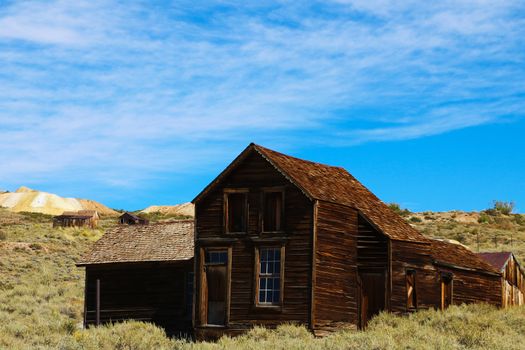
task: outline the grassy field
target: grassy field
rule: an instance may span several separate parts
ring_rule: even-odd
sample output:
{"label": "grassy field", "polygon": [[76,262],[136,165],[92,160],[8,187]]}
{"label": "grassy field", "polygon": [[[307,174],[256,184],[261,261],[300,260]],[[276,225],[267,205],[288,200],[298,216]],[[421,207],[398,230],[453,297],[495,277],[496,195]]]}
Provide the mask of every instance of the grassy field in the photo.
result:
{"label": "grassy field", "polygon": [[[83,288],[83,270],[74,266],[74,262],[102,235],[104,230],[115,225],[115,219],[103,219],[99,230],[67,228],[52,229],[51,217],[38,214],[14,214],[0,208],[0,349],[237,349],[420,349],[522,349],[525,338],[525,308],[498,310],[483,305],[453,307],[445,312],[424,311],[405,317],[384,314],[374,319],[366,332],[343,332],[321,339],[315,339],[303,328],[287,324],[276,330],[255,329],[246,335],[235,339],[224,338],[216,343],[193,343],[181,340],[168,339],[161,330],[151,325],[134,322],[82,330]],[[486,218],[462,222],[451,214],[426,213],[414,214],[409,213],[404,216],[427,235],[455,239],[477,250],[478,242],[481,250],[512,249],[521,261],[525,256],[525,219],[511,215],[493,215]]]}

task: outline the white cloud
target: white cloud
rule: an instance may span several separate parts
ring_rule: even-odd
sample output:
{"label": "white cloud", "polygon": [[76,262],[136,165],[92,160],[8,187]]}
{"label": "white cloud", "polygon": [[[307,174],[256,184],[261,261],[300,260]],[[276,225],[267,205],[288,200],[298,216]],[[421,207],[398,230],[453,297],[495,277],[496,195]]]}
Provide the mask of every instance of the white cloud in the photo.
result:
{"label": "white cloud", "polygon": [[[223,152],[236,149],[250,141],[280,142],[285,135],[290,144],[301,142],[331,142],[336,135],[342,145],[366,142],[410,139],[493,122],[521,113],[525,103],[516,97],[523,93],[524,21],[515,15],[519,2],[452,2],[424,3],[382,1],[340,1],[330,4],[309,2],[248,5],[244,3],[222,2],[220,6],[179,1],[170,6],[116,4],[110,1],[86,1],[16,2],[0,10],[0,143],[0,161],[7,165],[0,173],[0,181],[11,181],[22,176],[37,179],[68,173],[86,173],[94,180],[123,185],[122,174],[126,174],[126,185],[146,179],[164,171],[176,171],[183,164],[191,170],[201,166],[204,158],[220,161]],[[310,130],[317,136],[305,140],[301,135]]]}

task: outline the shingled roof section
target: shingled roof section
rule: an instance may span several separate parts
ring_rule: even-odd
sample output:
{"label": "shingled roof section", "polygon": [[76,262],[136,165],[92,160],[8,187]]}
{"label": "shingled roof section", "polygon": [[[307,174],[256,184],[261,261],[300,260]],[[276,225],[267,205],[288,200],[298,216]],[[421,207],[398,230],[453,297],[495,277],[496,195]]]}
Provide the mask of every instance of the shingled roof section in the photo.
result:
{"label": "shingled roof section", "polygon": [[499,274],[499,270],[478,256],[478,255],[462,245],[458,243],[454,243],[443,240],[432,239],[432,249],[431,249],[434,260],[437,264],[450,265],[461,268],[469,269],[484,272]]}
{"label": "shingled roof section", "polygon": [[507,262],[510,258],[512,254],[511,252],[484,252],[482,253],[477,253],[477,255],[490,264],[496,268],[501,271],[504,269]]}
{"label": "shingled roof section", "polygon": [[342,167],[330,166],[293,157],[253,144],[254,149],[270,162],[277,169],[308,196],[313,199],[343,204],[357,209],[380,230],[391,239],[404,241],[429,242],[429,240],[420,233],[401,217],[393,211],[384,203]]}
{"label": "shingled roof section", "polygon": [[178,220],[169,222],[157,223],[146,225],[119,226],[107,232],[96,242],[91,250],[85,254],[77,264],[77,266],[81,266],[97,264],[118,263],[143,262],[174,261],[182,261],[192,259],[194,255],[194,220]]}

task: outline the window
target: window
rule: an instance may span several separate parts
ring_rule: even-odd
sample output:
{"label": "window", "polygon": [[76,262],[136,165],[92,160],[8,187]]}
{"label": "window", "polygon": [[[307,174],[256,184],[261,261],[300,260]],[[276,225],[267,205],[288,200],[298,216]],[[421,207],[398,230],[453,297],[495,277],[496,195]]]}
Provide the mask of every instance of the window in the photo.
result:
{"label": "window", "polygon": [[209,250],[206,252],[205,263],[208,265],[219,264],[223,264],[227,263],[228,253],[227,251],[217,251]]}
{"label": "window", "polygon": [[282,231],[283,227],[283,191],[269,191],[263,193],[263,206],[264,210],[263,217],[263,232],[271,232]]}
{"label": "window", "polygon": [[247,231],[247,192],[235,192],[231,193],[225,193],[225,212],[226,216],[225,221],[226,232],[231,233],[243,233]]}
{"label": "window", "polygon": [[441,275],[441,309],[443,310],[447,308],[451,303],[452,305],[452,296],[453,298],[452,292],[453,278],[452,274],[446,273],[445,275],[445,273]]}
{"label": "window", "polygon": [[414,270],[407,270],[406,273],[406,280],[407,302],[407,309],[417,309],[417,305],[416,284],[416,271]]}
{"label": "window", "polygon": [[282,292],[283,284],[282,275],[284,258],[283,260],[284,248],[282,247],[272,247],[270,248],[259,248],[256,252],[256,257],[258,258],[257,269],[257,285],[256,304],[262,306],[271,306],[280,305],[282,301]]}

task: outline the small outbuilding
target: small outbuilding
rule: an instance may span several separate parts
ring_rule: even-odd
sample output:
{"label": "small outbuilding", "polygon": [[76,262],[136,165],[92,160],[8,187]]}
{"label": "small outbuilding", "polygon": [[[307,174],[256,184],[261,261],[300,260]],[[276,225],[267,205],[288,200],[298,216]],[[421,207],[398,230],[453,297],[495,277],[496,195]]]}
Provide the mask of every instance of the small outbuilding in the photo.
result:
{"label": "small outbuilding", "polygon": [[61,215],[53,217],[53,227],[86,227],[95,228],[98,226],[98,222],[100,218],[98,212],[94,210],[81,210],[77,211],[66,211]]}
{"label": "small outbuilding", "polygon": [[92,325],[129,320],[135,320],[151,322],[165,329],[168,334],[173,335],[187,334],[191,332],[193,279],[194,227],[193,220],[180,220],[177,221],[147,225],[121,225],[105,234],[76,265],[86,267],[85,290],[84,324],[87,328]]}
{"label": "small outbuilding", "polygon": [[148,225],[150,221],[139,216],[129,212],[126,212],[120,216],[119,219],[119,223],[125,225]]}
{"label": "small outbuilding", "polygon": [[506,307],[514,305],[524,305],[525,285],[525,273],[512,252],[483,252],[477,254],[482,258],[502,273],[501,283],[502,291],[502,306]]}

